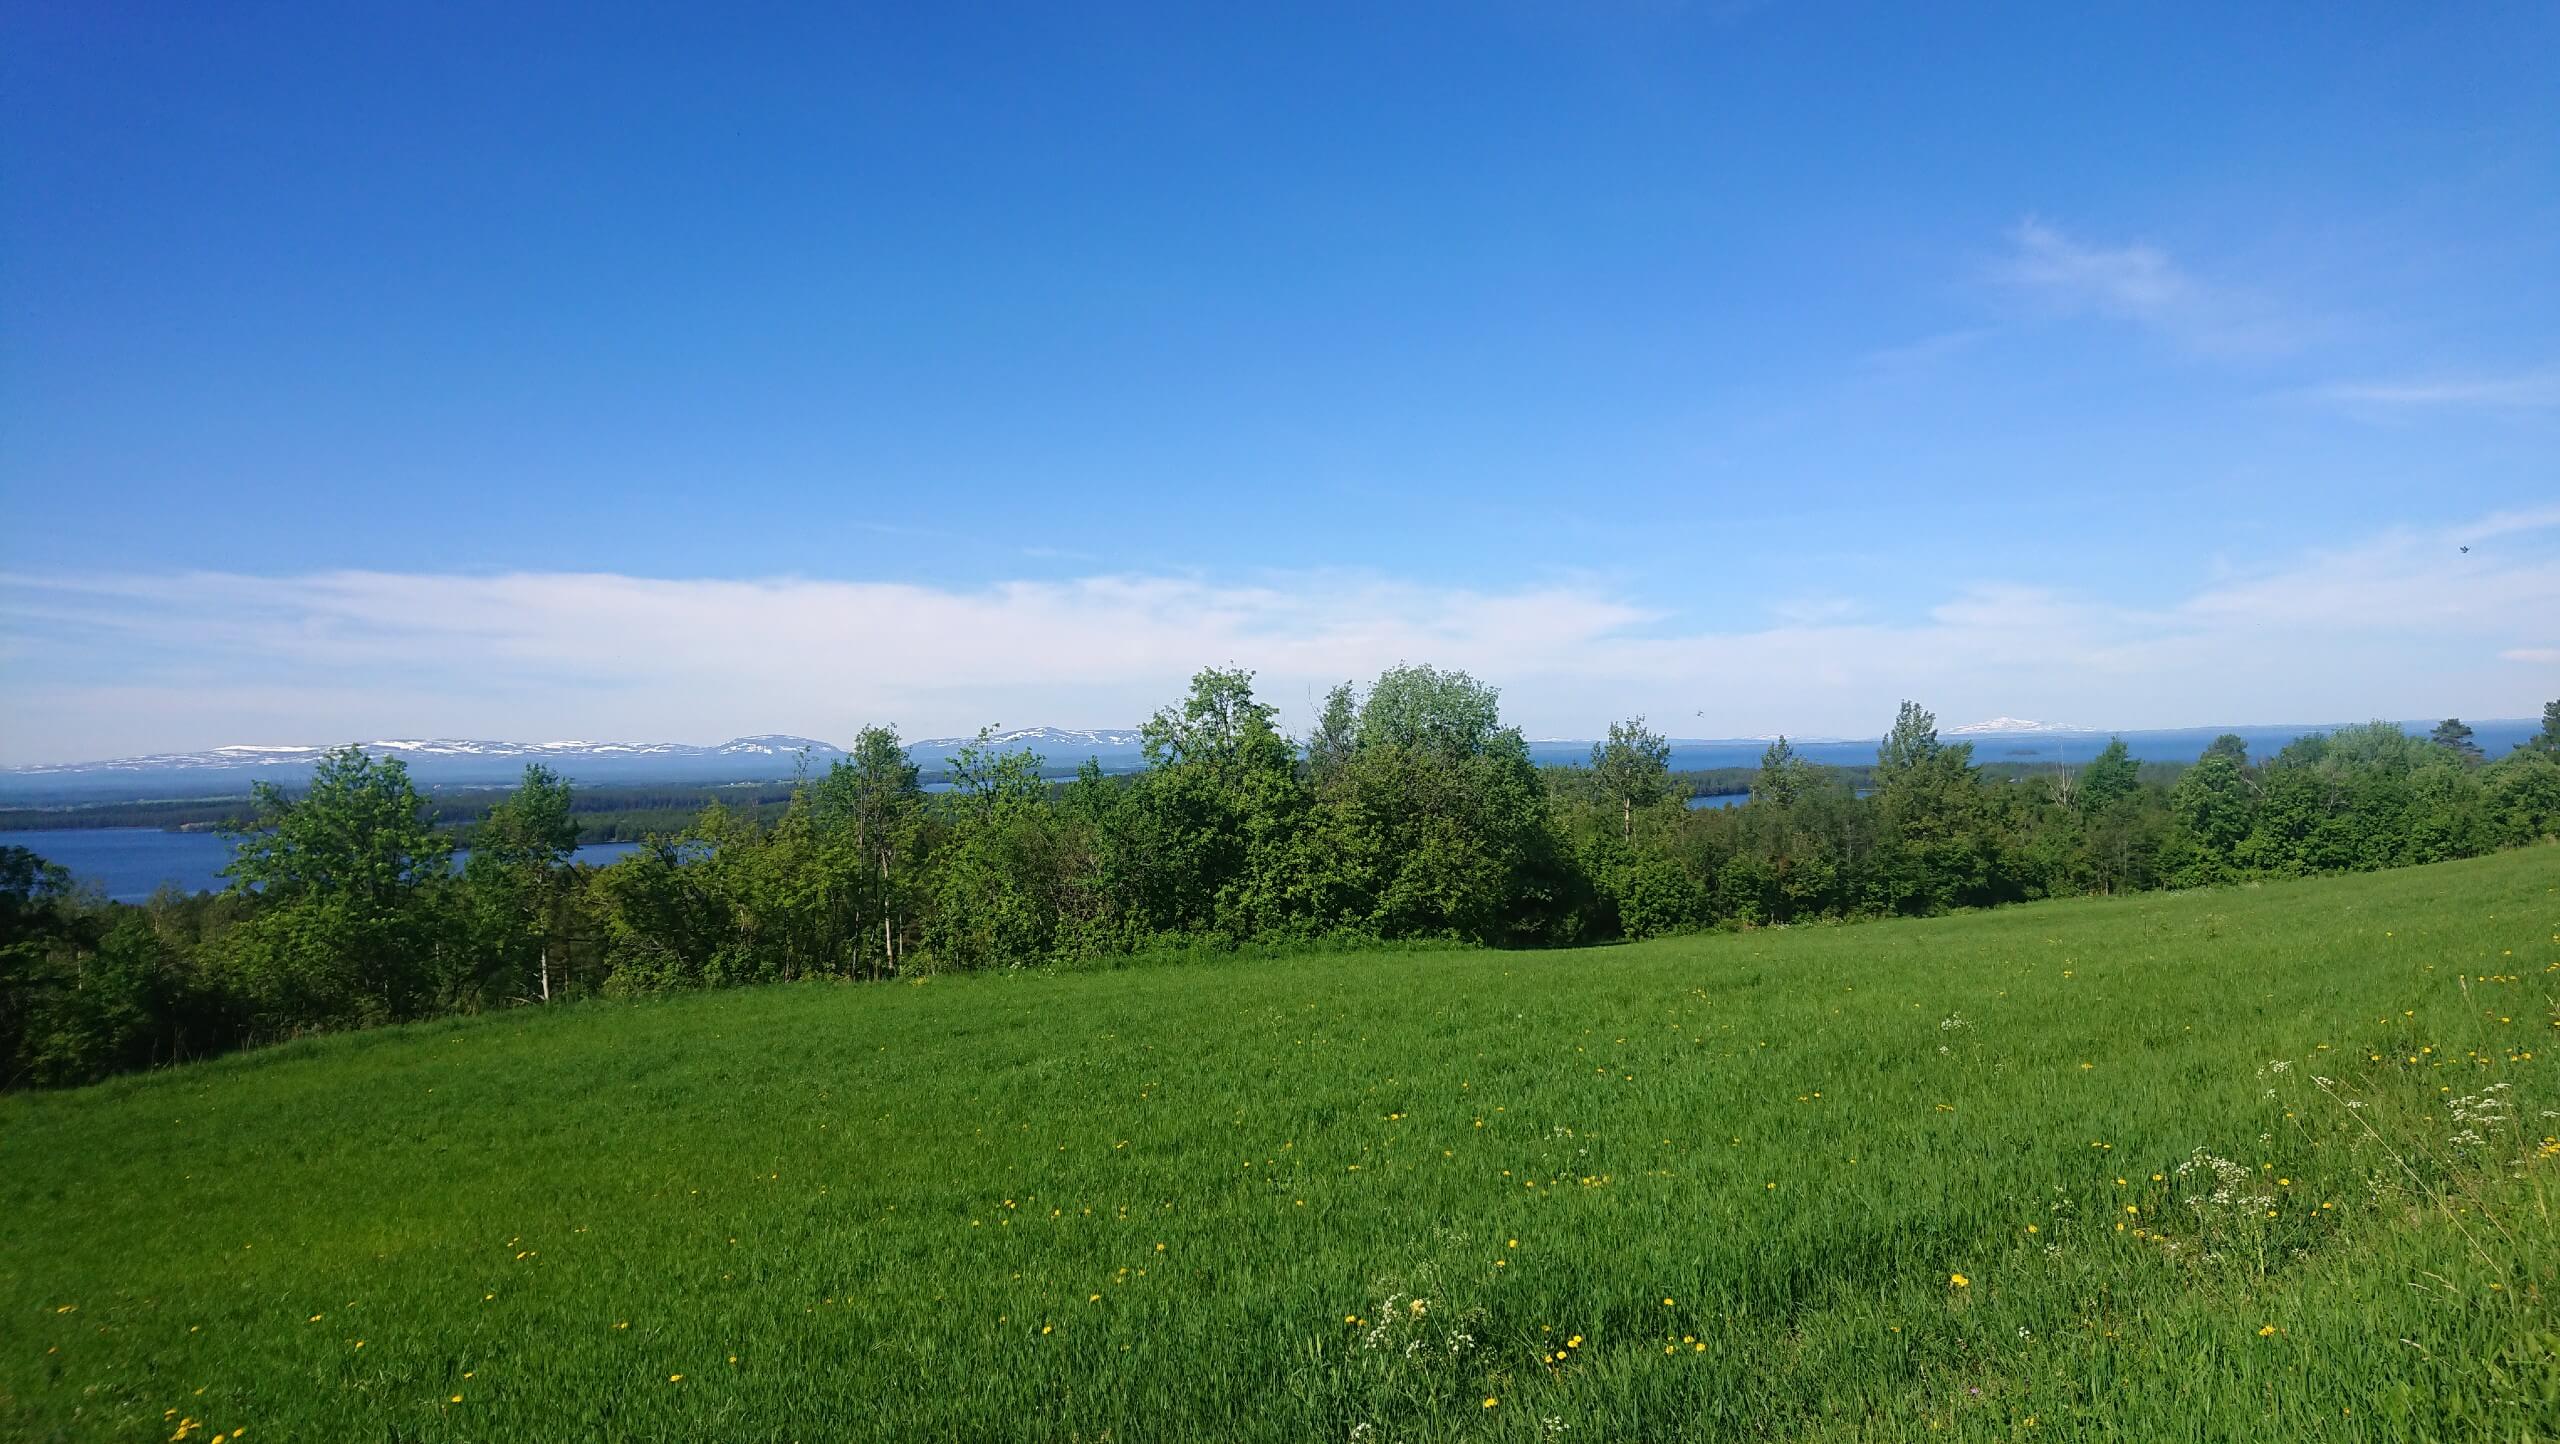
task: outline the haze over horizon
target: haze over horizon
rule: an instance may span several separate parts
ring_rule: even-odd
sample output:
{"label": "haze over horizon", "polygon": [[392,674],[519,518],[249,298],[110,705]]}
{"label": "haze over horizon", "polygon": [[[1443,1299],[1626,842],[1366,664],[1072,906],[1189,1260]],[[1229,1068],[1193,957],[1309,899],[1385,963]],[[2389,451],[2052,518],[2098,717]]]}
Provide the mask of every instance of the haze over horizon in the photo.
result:
{"label": "haze over horizon", "polygon": [[647,5],[593,17],[471,3],[407,13],[17,7],[0,18],[0,508],[0,766],[383,735],[712,741],[784,730],[840,741],[877,720],[924,738],[1007,724],[1131,726],[1208,665],[1246,665],[1300,731],[1325,686],[1414,660],[1476,673],[1529,736],[1588,736],[1635,712],[1678,737],[1875,736],[1909,696],[1952,725],[2004,714],[2124,729],[2536,713],[2560,691],[2560,141],[2549,116],[2560,10],[1957,14],[1740,4],[1606,13],[1526,5],[1207,14],[1171,9],[736,17]]}

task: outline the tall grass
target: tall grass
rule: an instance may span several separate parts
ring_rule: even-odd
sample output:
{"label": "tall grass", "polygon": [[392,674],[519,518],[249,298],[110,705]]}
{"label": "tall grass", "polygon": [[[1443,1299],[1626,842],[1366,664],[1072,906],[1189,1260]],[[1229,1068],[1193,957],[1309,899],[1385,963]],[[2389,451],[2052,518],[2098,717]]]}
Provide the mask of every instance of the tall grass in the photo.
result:
{"label": "tall grass", "polygon": [[515,1014],[317,1040],[80,1091],[0,1102],[0,1436],[36,1439],[1275,1439],[2524,1439],[2560,1436],[2560,1237],[2550,1198],[2560,1167],[2560,853],[2545,849],[2379,875],[1555,953],[1345,953],[875,986],[800,986]]}

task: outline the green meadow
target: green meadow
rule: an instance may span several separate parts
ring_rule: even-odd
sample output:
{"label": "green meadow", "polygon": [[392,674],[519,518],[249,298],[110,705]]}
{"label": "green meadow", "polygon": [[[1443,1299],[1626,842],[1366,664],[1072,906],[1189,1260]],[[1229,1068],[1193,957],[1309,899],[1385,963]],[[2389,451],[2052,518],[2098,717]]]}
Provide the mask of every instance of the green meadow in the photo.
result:
{"label": "green meadow", "polygon": [[2560,1436],[2560,1114],[2560,851],[2545,847],[2402,871],[1861,925],[1759,930],[1582,950],[1329,953],[749,989],[509,1012],[300,1042],[68,1092],[0,1098],[0,1436],[23,1440],[793,1440],[2534,1439]]}

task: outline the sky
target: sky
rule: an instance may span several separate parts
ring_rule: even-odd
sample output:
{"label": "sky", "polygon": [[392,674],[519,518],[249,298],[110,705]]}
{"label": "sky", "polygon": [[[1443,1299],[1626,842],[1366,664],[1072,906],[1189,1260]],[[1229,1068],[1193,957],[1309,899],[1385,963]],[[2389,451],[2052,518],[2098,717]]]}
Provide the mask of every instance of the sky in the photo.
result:
{"label": "sky", "polygon": [[738,734],[1126,725],[1176,697],[1199,666],[1245,665],[1295,726],[1328,684],[1412,660],[1474,671],[1532,736],[1590,736],[1637,712],[1674,736],[1876,735],[1908,696],[1952,723],[2002,715],[2106,728],[2536,714],[2560,684],[2560,7],[1416,3],[1381,6],[0,5],[0,765],[385,735],[717,741]]}

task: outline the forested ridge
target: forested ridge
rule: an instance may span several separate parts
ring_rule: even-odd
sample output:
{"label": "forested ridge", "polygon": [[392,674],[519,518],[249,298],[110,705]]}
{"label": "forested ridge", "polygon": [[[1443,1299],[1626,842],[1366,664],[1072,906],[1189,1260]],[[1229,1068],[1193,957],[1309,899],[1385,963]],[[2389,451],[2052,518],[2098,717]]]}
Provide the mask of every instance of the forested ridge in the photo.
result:
{"label": "forested ridge", "polygon": [[472,826],[466,865],[452,868],[454,838],[398,760],[337,751],[299,795],[261,784],[249,806],[227,892],[133,906],[96,901],[31,851],[0,848],[0,1082],[59,1085],[292,1036],[577,997],[811,978],[877,979],[951,969],[1017,968],[1186,948],[1424,940],[1506,947],[1556,946],[1700,929],[1925,914],[2047,897],[2180,887],[2437,861],[2545,840],[2560,830],[2560,701],[2531,742],[2492,761],[2453,719],[2422,739],[2382,722],[2304,737],[2262,760],[2226,736],[2183,770],[2137,765],[2118,741],[2076,770],[1984,767],[1906,701],[1870,769],[1819,769],[1777,741],[1749,777],[1746,805],[1690,810],[1665,739],[1637,720],[1616,724],[1582,768],[1539,768],[1490,687],[1459,672],[1400,665],[1365,689],[1335,688],[1306,739],[1285,736],[1244,671],[1208,670],[1144,727],[1146,768],[1116,777],[1091,764],[1060,786],[1037,755],[980,744],[953,757],[947,792],[927,793],[894,728],[864,729],[847,757],[772,798],[717,802],[608,867],[572,863],[581,825],[572,787],[539,764]]}

